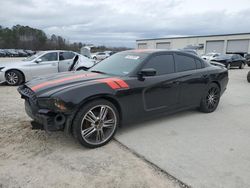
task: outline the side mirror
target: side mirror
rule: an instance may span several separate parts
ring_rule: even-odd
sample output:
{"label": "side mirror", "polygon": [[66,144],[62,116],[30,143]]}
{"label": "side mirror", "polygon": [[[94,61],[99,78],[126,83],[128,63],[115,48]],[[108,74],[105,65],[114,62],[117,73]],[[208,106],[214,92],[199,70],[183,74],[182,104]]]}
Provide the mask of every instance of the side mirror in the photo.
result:
{"label": "side mirror", "polygon": [[147,69],[142,69],[138,74],[139,81],[140,80],[144,80],[144,77],[147,76],[155,76],[156,74],[156,70],[152,68],[145,68]]}
{"label": "side mirror", "polygon": [[40,58],[34,61],[37,63],[43,62],[42,61],[42,59]]}

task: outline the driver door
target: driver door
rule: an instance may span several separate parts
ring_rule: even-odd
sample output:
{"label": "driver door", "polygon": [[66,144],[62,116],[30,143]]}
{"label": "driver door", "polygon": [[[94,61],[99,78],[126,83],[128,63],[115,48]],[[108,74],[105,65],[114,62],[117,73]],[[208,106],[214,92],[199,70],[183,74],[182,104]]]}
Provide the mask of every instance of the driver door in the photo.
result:
{"label": "driver door", "polygon": [[[56,73],[58,73],[58,53],[56,52],[49,52],[45,54],[44,54],[34,61],[30,67],[30,71],[33,78],[36,77],[40,76],[45,75]],[[38,61],[39,60],[41,61]]]}
{"label": "driver door", "polygon": [[142,92],[144,105],[144,109],[147,111],[150,111],[162,109],[168,110],[169,109],[174,108],[178,105],[179,101],[180,89],[178,81],[178,74],[175,73],[175,65],[174,58],[173,54],[164,54],[156,55],[150,58],[146,64],[144,65],[143,69],[152,68],[156,70],[156,75],[151,77],[145,77],[144,84],[145,84],[144,88]]}

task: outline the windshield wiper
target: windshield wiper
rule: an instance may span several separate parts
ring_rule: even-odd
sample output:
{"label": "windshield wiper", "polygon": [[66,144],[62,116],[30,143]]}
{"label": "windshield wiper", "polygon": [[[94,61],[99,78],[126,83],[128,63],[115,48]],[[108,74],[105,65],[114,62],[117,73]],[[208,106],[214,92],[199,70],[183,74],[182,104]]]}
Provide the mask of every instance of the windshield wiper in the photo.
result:
{"label": "windshield wiper", "polygon": [[96,70],[92,70],[91,72],[103,74],[107,74],[107,73],[100,71]]}

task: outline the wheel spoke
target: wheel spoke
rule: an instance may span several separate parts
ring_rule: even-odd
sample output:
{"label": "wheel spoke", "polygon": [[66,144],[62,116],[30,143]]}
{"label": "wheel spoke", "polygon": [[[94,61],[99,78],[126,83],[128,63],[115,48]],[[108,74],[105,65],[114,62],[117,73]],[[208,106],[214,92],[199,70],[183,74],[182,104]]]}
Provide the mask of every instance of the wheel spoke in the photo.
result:
{"label": "wheel spoke", "polygon": [[113,127],[115,122],[114,119],[112,119],[104,121],[103,127],[108,128],[112,128]]}
{"label": "wheel spoke", "polygon": [[104,106],[102,106],[100,110],[99,118],[102,120],[105,120],[106,117],[108,112],[108,108]]}
{"label": "wheel spoke", "polygon": [[86,138],[87,138],[93,134],[96,130],[94,127],[90,127],[86,129],[85,128],[82,132],[82,135]]}
{"label": "wheel spoke", "polygon": [[93,112],[91,111],[89,111],[85,118],[86,120],[92,123],[95,123],[97,119],[97,118]]}
{"label": "wheel spoke", "polygon": [[96,142],[100,142],[105,139],[105,135],[104,134],[103,129],[99,129],[101,130],[97,130],[96,138]]}

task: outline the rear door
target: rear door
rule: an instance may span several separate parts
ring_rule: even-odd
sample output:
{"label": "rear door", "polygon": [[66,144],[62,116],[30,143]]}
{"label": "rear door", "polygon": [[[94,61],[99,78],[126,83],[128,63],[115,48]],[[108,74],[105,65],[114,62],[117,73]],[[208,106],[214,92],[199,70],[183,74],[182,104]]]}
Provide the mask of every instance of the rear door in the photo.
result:
{"label": "rear door", "polygon": [[179,77],[178,81],[180,85],[180,105],[184,107],[192,106],[197,105],[199,104],[202,96],[206,87],[207,80],[208,78],[207,71],[205,70],[203,61],[190,55],[180,53],[176,52],[175,55],[176,70],[177,70]]}
{"label": "rear door", "polygon": [[58,71],[58,53],[56,52],[48,52],[40,57],[39,59],[41,59],[41,62],[32,62],[30,65],[30,72],[33,78],[38,76],[50,74],[57,73]]}
{"label": "rear door", "polygon": [[59,52],[59,60],[58,71],[60,72],[64,72],[68,71],[70,66],[71,66],[73,62],[73,58],[75,57],[75,53],[71,52]]}
{"label": "rear door", "polygon": [[178,76],[175,72],[175,67],[174,58],[173,54],[169,53],[155,55],[149,59],[143,67],[143,69],[148,68],[152,68],[156,70],[156,76],[146,77],[144,81],[143,81],[145,85],[142,93],[144,105],[144,109],[147,111],[150,111],[162,109],[166,110],[170,109],[175,108],[179,101],[179,94],[180,90],[178,82],[176,82]]}

